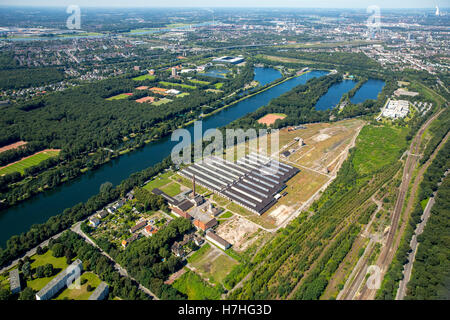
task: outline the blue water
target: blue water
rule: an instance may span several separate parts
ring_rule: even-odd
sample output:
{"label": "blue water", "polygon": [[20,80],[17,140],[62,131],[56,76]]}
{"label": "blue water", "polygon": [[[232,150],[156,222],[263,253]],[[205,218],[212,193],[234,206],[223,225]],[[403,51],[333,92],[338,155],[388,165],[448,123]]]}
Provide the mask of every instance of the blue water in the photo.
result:
{"label": "blue water", "polygon": [[260,84],[260,86],[263,86],[272,82],[282,77],[282,76],[281,72],[275,69],[271,68],[265,68],[257,67],[254,69],[255,75],[254,80],[258,81]]}
{"label": "blue water", "polygon": [[[33,224],[46,222],[51,216],[62,213],[64,209],[85,201],[93,195],[98,193],[102,183],[108,181],[116,185],[136,171],[140,171],[161,161],[170,154],[172,148],[179,142],[172,142],[168,136],[158,141],[148,144],[143,148],[124,155],[104,165],[98,169],[87,173],[52,190],[44,192],[7,210],[0,212],[0,245],[4,246],[6,242],[11,236],[29,230]],[[325,71],[314,71],[289,80],[256,95],[242,101],[211,116],[204,119],[202,123],[203,132],[208,129],[221,127],[267,104],[271,100],[314,77],[319,77],[329,73]],[[193,125],[186,127],[193,136]],[[262,73],[258,77],[264,78]]]}
{"label": "blue water", "polygon": [[364,83],[357,91],[353,97],[349,100],[354,104],[356,104],[361,103],[369,99],[377,100],[378,95],[382,90],[386,83],[382,80],[376,79],[370,79]]}
{"label": "blue water", "polygon": [[327,92],[318,100],[315,106],[316,110],[325,110],[334,108],[339,102],[344,94],[354,88],[357,82],[353,80],[344,80],[331,86]]}
{"label": "blue water", "polygon": [[200,75],[203,75],[218,78],[225,78],[225,76],[223,74],[229,73],[231,71],[224,69],[211,69],[213,70],[208,70],[208,71]]}

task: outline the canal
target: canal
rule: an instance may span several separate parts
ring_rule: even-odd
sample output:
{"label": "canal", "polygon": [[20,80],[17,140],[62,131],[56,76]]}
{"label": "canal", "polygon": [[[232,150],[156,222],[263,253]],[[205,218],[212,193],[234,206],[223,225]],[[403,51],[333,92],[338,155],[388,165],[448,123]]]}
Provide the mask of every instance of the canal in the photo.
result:
{"label": "canal", "polygon": [[[101,184],[108,181],[116,185],[136,171],[140,171],[161,161],[170,154],[172,147],[178,142],[171,142],[170,136],[148,144],[142,148],[124,155],[104,165],[96,170],[90,171],[83,175],[54,189],[42,193],[11,208],[0,212],[0,245],[4,246],[7,240],[13,235],[28,231],[33,224],[43,223],[53,216],[63,212],[63,210],[76,204],[85,201],[99,192]],[[271,100],[299,85],[304,84],[311,78],[326,75],[328,71],[313,71],[288,80],[267,90],[233,105],[203,120],[202,126],[204,131],[211,128],[219,128],[265,105]],[[273,81],[282,75],[267,68],[255,69],[255,79],[261,83],[267,83]],[[193,125],[186,127],[193,135]]]}

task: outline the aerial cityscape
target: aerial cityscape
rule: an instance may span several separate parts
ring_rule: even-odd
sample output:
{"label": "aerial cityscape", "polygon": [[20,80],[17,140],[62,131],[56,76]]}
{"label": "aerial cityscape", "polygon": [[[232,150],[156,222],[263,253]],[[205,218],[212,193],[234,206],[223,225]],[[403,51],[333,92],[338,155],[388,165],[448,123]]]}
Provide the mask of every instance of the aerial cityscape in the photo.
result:
{"label": "aerial cityscape", "polygon": [[190,8],[175,0],[164,7],[153,7],[140,1],[110,1],[61,3],[49,0],[37,6],[27,1],[0,3],[0,300],[6,304],[19,300],[153,300],[184,301],[178,315],[225,315],[217,310],[189,306],[189,300],[247,301],[265,302],[245,311],[269,316],[273,300],[450,300],[450,152],[449,131],[450,5],[444,1],[400,1],[394,8],[385,0],[381,4],[321,1],[295,5],[289,1],[239,2],[213,6],[198,0]]}

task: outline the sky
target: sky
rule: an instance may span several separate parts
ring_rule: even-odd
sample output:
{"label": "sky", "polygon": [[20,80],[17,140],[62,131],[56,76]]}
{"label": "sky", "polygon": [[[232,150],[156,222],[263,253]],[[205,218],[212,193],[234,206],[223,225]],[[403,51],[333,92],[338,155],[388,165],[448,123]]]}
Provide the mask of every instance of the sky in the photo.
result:
{"label": "sky", "polygon": [[87,7],[277,7],[322,8],[366,8],[371,5],[377,5],[381,8],[434,8],[437,4],[441,7],[450,7],[450,0],[355,0],[273,0],[183,0],[82,0],[0,0],[0,5],[27,6],[62,6],[77,5]]}

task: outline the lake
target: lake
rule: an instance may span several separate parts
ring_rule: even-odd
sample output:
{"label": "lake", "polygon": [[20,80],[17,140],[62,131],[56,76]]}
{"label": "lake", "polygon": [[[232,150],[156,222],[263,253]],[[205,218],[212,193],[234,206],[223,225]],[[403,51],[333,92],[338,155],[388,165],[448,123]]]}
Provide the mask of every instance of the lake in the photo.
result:
{"label": "lake", "polygon": [[383,80],[375,79],[370,79],[367,81],[360,87],[352,98],[350,98],[351,103],[356,104],[361,103],[369,99],[377,100],[378,94],[379,94],[385,86],[385,82]]}
{"label": "lake", "polygon": [[337,106],[343,95],[353,89],[357,83],[356,81],[352,80],[344,80],[340,82],[333,84],[329,89],[317,102],[315,106],[316,110],[324,110],[331,109]]}

